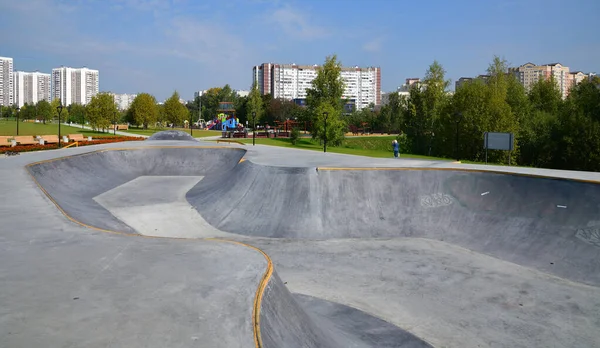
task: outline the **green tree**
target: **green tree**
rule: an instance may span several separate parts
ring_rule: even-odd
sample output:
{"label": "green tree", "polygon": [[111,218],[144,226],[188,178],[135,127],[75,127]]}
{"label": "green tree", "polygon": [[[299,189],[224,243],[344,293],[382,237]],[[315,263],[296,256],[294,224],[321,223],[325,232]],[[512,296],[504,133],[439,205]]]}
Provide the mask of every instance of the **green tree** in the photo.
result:
{"label": "green tree", "polygon": [[50,119],[52,116],[52,108],[50,103],[46,100],[40,100],[37,104],[37,110],[38,118],[41,119],[44,124],[46,123],[46,120]]}
{"label": "green tree", "polygon": [[389,120],[390,130],[394,132],[400,132],[401,126],[403,123],[402,115],[403,117],[403,106],[406,102],[406,98],[404,96],[400,96],[397,92],[393,92],[389,94],[389,99],[388,103],[389,109]]}
{"label": "green tree", "polygon": [[[259,91],[256,82],[254,82],[251,90],[249,94],[247,103],[246,107],[249,123],[250,124],[254,125],[255,122],[259,122],[264,111],[263,105],[263,101]],[[254,117],[255,114],[256,120]]]}
{"label": "green tree", "polygon": [[165,101],[164,106],[164,115],[166,121],[173,124],[174,126],[183,124],[184,120],[187,120],[189,113],[187,108],[180,102],[180,98],[179,93],[175,91],[170,98]]}
{"label": "green tree", "polygon": [[[343,102],[342,98],[344,90],[344,83],[341,74],[341,63],[337,59],[337,55],[327,56],[324,65],[318,68],[317,75],[312,82],[312,87],[307,90],[307,108],[312,118],[313,127],[312,132],[313,139],[319,139],[324,140],[326,135],[328,142],[332,145],[338,145],[343,141],[346,125],[341,118],[343,110]],[[324,127],[325,120],[324,113],[327,113],[327,133],[325,136]]]}
{"label": "green tree", "polygon": [[129,116],[135,125],[142,125],[144,129],[147,129],[149,125],[153,125],[157,122],[159,115],[159,109],[155,97],[147,93],[138,94],[131,104],[128,112]]}
{"label": "green tree", "polygon": [[556,144],[556,153],[553,167],[562,169],[594,171],[600,171],[600,88],[592,82],[584,81],[573,88],[561,108],[559,115],[559,125],[555,132]]}
{"label": "green tree", "polygon": [[107,93],[100,93],[94,96],[93,96],[90,102],[86,107],[86,117],[91,127],[96,130],[104,129],[108,129],[115,120],[118,111],[113,96]]}
{"label": "green tree", "polygon": [[[59,115],[57,107],[61,104],[61,100],[59,99],[55,99],[51,101],[52,117],[53,120],[58,120]],[[62,105],[63,107],[60,116],[61,122],[64,122],[69,119],[68,105],[65,105],[63,102]]]}
{"label": "green tree", "polygon": [[69,121],[76,123],[83,124],[85,120],[85,106],[78,104],[71,104],[69,107]]}
{"label": "green tree", "polygon": [[548,79],[540,79],[532,85],[528,94],[531,105],[533,109],[547,112],[551,114],[557,115],[563,103],[562,94],[553,76]]}

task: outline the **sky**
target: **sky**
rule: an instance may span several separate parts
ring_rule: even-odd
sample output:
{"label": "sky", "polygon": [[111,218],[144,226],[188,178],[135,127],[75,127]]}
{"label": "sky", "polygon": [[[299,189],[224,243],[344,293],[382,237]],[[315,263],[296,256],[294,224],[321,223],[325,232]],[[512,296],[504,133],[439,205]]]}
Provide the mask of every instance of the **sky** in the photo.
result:
{"label": "sky", "polygon": [[0,0],[0,56],[14,58],[14,70],[50,72],[52,68],[64,66],[93,68],[100,71],[100,90],[118,93],[151,93],[162,101],[177,90],[183,99],[193,99],[193,92],[228,84],[234,89],[249,90],[252,83],[252,67],[264,63],[322,64],[327,56],[335,54],[344,66],[376,66],[382,69],[382,91],[393,91],[409,77],[423,77],[429,65],[435,60],[441,63],[452,83],[462,76],[474,76],[484,73],[495,55],[505,59],[512,67],[530,62],[541,64],[560,62],[575,71],[600,72],[600,0],[496,0],[409,0],[221,0]]}

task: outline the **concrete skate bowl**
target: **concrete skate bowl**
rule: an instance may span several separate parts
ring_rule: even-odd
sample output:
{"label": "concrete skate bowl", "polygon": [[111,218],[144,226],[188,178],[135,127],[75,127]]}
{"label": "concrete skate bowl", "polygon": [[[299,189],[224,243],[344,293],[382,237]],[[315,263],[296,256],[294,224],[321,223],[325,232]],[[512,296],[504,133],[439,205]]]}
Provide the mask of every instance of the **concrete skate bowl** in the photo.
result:
{"label": "concrete skate bowl", "polygon": [[[31,164],[28,169],[40,187],[65,215],[74,221],[85,226],[110,232],[117,232],[135,235],[139,233],[100,205],[94,198],[141,177],[170,177],[203,176],[208,181],[228,185],[233,183],[220,179],[234,176],[239,167],[240,161],[245,153],[244,149],[179,146],[105,150]],[[431,345],[403,329],[356,309],[340,304],[305,295],[295,295],[289,292],[275,271],[267,270],[264,287],[260,286],[257,294],[258,306],[256,321],[261,323],[255,330],[257,347],[427,347]],[[147,187],[148,190],[161,190],[161,187]]]}
{"label": "concrete skate bowl", "polygon": [[[94,197],[139,177],[146,176],[218,176],[231,171],[245,154],[244,150],[232,148],[164,147],[155,148],[149,147],[133,149],[100,151],[62,158],[31,165],[28,169],[40,186],[69,217],[85,225],[105,230],[137,234],[135,230],[115,217],[95,201]],[[161,191],[161,187],[148,187],[147,190]]]}
{"label": "concrete skate bowl", "polygon": [[342,170],[327,169],[267,167],[246,161],[236,165],[236,170],[226,177],[211,177],[204,180],[187,193],[187,199],[210,224],[223,231],[258,237],[301,239],[378,238],[416,237],[438,240],[574,281],[596,286],[600,285],[600,265],[597,261],[600,256],[600,184],[505,174],[451,170]]}

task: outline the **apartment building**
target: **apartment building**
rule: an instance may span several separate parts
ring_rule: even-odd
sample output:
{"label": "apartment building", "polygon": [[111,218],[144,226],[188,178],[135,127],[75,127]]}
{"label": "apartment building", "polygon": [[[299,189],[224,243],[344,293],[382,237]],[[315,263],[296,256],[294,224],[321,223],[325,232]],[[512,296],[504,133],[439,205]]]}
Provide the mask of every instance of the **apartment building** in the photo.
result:
{"label": "apartment building", "polygon": [[10,106],[14,104],[14,85],[13,62],[13,58],[4,57],[0,57],[0,105],[5,106]]}
{"label": "apartment building", "polygon": [[[540,79],[548,79],[552,76],[556,82],[559,89],[564,99],[568,96],[570,88],[576,84],[576,80],[579,76],[578,72],[571,73],[569,67],[563,65],[559,63],[555,63],[542,65],[536,65],[530,62],[518,67],[509,68],[509,73],[514,74],[527,91]],[[581,82],[583,78],[578,81]]]}
{"label": "apartment building", "polygon": [[[253,76],[254,80],[257,84],[261,94],[272,94],[273,98],[281,98],[289,100],[304,100],[307,94],[306,90],[312,87],[312,81],[316,78],[319,67],[318,65],[306,65],[266,63],[253,68]],[[362,68],[357,67],[343,67],[341,70],[341,78],[343,79],[345,86],[343,98],[351,101],[355,105],[356,109],[362,109],[372,104],[377,105],[381,105],[381,69],[378,67],[370,67]]]}
{"label": "apartment building", "polygon": [[36,103],[42,100],[51,101],[51,93],[50,74],[35,72],[27,72],[17,71],[13,73],[13,82],[14,90],[13,94],[14,98],[14,102],[19,108],[26,104],[31,105]]}
{"label": "apartment building", "polygon": [[119,110],[123,111],[129,109],[130,106],[134,100],[137,96],[136,94],[123,94],[109,93],[113,98],[116,105]]}
{"label": "apartment building", "polygon": [[252,81],[257,83],[257,86],[262,96],[263,95],[272,93],[272,80],[273,64],[269,63],[265,63],[253,67],[253,79]]}
{"label": "apartment building", "polygon": [[86,68],[79,68],[61,67],[52,70],[52,99],[60,98],[63,105],[70,105],[74,103],[78,104],[85,105],[91,101],[92,97],[99,93],[99,71]]}

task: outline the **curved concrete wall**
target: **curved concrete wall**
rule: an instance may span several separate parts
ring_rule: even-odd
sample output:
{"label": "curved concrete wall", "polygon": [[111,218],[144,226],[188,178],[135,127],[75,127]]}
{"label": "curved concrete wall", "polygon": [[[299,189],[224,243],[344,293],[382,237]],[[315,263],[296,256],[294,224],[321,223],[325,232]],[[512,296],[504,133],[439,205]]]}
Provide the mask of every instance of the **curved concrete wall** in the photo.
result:
{"label": "curved concrete wall", "polygon": [[209,223],[221,230],[245,235],[282,238],[318,239],[366,237],[380,238],[401,237],[424,237],[449,242],[473,250],[589,284],[600,284],[600,266],[594,260],[600,256],[600,241],[595,241],[593,231],[600,226],[600,185],[570,181],[527,177],[513,175],[441,170],[323,171],[307,168],[284,168],[259,166],[246,161],[237,166],[235,170],[225,175],[204,180],[187,194],[188,200]]}

